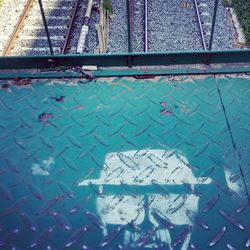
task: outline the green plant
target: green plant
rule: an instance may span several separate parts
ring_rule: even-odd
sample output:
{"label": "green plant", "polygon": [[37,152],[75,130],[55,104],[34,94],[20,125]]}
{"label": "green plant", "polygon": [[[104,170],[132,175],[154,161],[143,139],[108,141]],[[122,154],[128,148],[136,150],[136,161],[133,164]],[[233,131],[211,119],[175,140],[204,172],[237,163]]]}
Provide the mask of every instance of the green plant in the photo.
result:
{"label": "green plant", "polygon": [[110,0],[103,0],[103,8],[107,11],[109,15],[112,15],[113,13],[113,8]]}
{"label": "green plant", "polygon": [[250,44],[250,0],[232,0],[232,5],[237,15],[239,21],[243,29],[248,43]]}
{"label": "green plant", "polygon": [[228,7],[232,7],[232,1],[230,0],[223,0],[222,2],[223,6]]}

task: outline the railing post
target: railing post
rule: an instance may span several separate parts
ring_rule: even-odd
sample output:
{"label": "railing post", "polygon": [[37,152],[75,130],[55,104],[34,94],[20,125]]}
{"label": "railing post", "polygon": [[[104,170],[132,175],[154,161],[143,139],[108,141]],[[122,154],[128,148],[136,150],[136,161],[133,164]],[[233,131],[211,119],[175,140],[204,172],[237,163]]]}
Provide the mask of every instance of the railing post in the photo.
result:
{"label": "railing post", "polygon": [[[127,32],[128,44],[128,52],[130,53],[132,52],[131,43],[131,29],[130,14],[131,14],[130,11],[130,0],[128,0],[126,1],[127,17],[127,26],[128,34]],[[131,67],[132,66],[131,62],[131,58],[132,57],[128,56],[128,67]]]}
{"label": "railing post", "polygon": [[144,37],[144,52],[148,52],[148,5],[147,0],[144,0],[144,23],[145,21],[144,26],[144,34],[145,32]]}
{"label": "railing post", "polygon": [[50,37],[48,28],[47,23],[45,16],[44,9],[43,10],[42,0],[38,0],[39,4],[40,10],[42,17],[45,30],[49,45],[50,53],[52,55],[54,55],[52,44]]}
{"label": "railing post", "polygon": [[209,50],[213,49],[212,48],[213,39],[215,26],[216,18],[217,11],[218,7],[218,1],[220,0],[215,0],[213,15],[213,17],[211,31],[209,45],[208,51]]}
{"label": "railing post", "polygon": [[[212,49],[213,39],[215,27],[216,17],[218,6],[218,1],[220,0],[215,0],[213,14],[212,26],[211,28],[210,39],[208,49],[208,51],[211,51]],[[208,64],[206,65],[210,64],[211,54],[207,54],[205,57],[205,64]]]}

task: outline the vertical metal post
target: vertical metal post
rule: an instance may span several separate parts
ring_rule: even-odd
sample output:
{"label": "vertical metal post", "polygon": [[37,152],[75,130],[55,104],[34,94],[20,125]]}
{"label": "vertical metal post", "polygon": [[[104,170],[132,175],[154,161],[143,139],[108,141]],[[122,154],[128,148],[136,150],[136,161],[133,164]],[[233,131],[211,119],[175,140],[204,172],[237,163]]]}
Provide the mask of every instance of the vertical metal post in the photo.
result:
{"label": "vertical metal post", "polygon": [[[128,35],[127,33],[128,39],[128,52],[130,53],[132,52],[131,43],[131,30],[130,15],[130,0],[128,0],[126,1],[127,13],[127,25]],[[131,67],[131,58],[132,57],[128,56],[128,66]]]}
{"label": "vertical metal post", "polygon": [[130,16],[131,12],[130,14],[130,0],[127,0],[127,7],[126,5],[127,9],[127,20],[128,36],[128,52],[131,52],[132,51],[131,44],[131,29]]}
{"label": "vertical metal post", "polygon": [[212,48],[213,39],[215,26],[216,19],[216,15],[218,7],[218,1],[220,0],[215,0],[213,15],[213,17],[211,31],[209,45],[208,51],[209,50],[213,49]]}
{"label": "vertical metal post", "polygon": [[144,0],[144,34],[145,32],[144,37],[144,52],[148,52],[148,11],[147,0]]}
{"label": "vertical metal post", "polygon": [[42,0],[38,0],[39,4],[40,10],[42,17],[45,30],[49,45],[50,53],[52,55],[54,55],[52,44],[50,37],[48,28],[47,23],[45,16],[44,9],[43,10]]}

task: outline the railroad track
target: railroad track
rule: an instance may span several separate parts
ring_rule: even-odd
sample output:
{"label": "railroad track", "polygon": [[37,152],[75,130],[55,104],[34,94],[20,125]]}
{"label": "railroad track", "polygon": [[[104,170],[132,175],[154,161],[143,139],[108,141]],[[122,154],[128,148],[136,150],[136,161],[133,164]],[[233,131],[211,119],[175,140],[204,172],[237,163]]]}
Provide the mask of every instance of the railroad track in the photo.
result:
{"label": "railroad track", "polygon": [[[135,8],[129,7],[135,11],[130,13],[134,18],[130,18],[133,22],[133,34],[131,35],[132,51],[135,52],[151,52],[156,51],[179,50],[182,48],[187,49],[183,43],[187,43],[190,48],[196,47],[196,49],[203,49],[200,44],[199,31],[195,23],[197,20],[191,0],[182,3],[181,1],[170,0],[163,3],[163,7],[161,8],[162,4],[153,1],[143,0],[130,0],[130,4],[133,4]],[[184,23],[188,17],[191,20],[190,25],[185,25]],[[176,17],[178,22],[174,28]],[[186,33],[192,34],[193,38],[189,35]]]}
{"label": "railroad track", "polygon": [[205,39],[205,34],[203,28],[203,24],[201,20],[201,13],[200,13],[198,5],[197,0],[194,0],[194,4],[197,17],[199,27],[202,43],[203,49],[206,50],[207,50],[207,45]]}
{"label": "railroad track", "polygon": [[[76,53],[76,48],[82,24],[83,25],[85,9],[87,5],[87,0],[66,0],[58,1],[43,0],[42,3],[52,46],[53,54],[59,54]],[[48,41],[44,27],[39,5],[37,1],[29,0],[26,5],[10,38],[6,44],[3,53],[4,56],[22,55],[40,55],[51,54]]]}
{"label": "railroad track", "polygon": [[204,50],[207,50],[209,45],[209,40],[211,31],[212,21],[212,17],[210,13],[209,6],[204,0],[193,0],[198,22],[199,30],[200,32],[202,45]]}
{"label": "railroad track", "polygon": [[[128,47],[127,18],[130,20],[131,41],[130,48],[131,52],[156,52],[186,50],[206,50],[209,45],[210,34],[212,22],[214,0],[166,0],[130,0],[129,3],[130,16],[128,18],[126,12],[126,0],[122,1],[111,0],[116,15],[110,23],[109,44],[109,53],[125,52],[129,51]],[[84,15],[88,0],[53,0],[55,1],[43,0],[43,3],[54,54],[76,53],[78,40],[84,20]],[[50,54],[47,37],[43,25],[40,10],[37,1],[33,0],[25,0],[28,2],[26,6],[26,12],[23,12],[15,29],[9,41],[6,45],[3,55],[39,55]],[[95,26],[99,19],[99,14],[93,10],[91,16],[89,23],[89,31],[85,46],[85,52],[92,53],[98,44]],[[221,37],[215,39],[215,44],[217,49],[231,47],[220,41],[227,41],[227,37],[230,37],[230,27],[226,24],[225,11],[224,12],[224,20],[220,17],[224,23],[220,26]],[[223,12],[220,6],[220,13]]]}
{"label": "railroad track", "polygon": [[[16,2],[14,1],[2,1],[2,4],[0,14],[0,55],[2,55],[2,53],[7,42],[13,30],[13,24],[14,24],[18,23],[19,17],[21,14],[28,0],[22,0],[18,1],[18,7],[16,6]],[[8,15],[5,14],[8,13]]]}
{"label": "railroad track", "polygon": [[[119,4],[113,0],[114,8],[116,15],[110,24],[110,52],[128,52],[130,46],[132,52],[153,52],[174,51],[197,50],[208,50],[210,37],[213,16],[214,0],[136,0],[127,0],[130,6],[126,8],[126,4],[119,2]],[[217,30],[215,35],[214,44],[216,49],[228,48],[232,47],[233,28],[228,20],[227,9],[220,3],[218,10],[218,16],[216,22]],[[129,8],[130,32],[131,47],[125,36],[129,33],[126,26],[127,20],[125,13]]]}

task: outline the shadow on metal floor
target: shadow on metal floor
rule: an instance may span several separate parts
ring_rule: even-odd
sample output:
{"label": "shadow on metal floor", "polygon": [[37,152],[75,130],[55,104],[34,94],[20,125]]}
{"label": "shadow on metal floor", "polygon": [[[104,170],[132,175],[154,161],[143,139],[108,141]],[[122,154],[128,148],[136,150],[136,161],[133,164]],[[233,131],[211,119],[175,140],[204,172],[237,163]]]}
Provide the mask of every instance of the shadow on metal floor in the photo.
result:
{"label": "shadow on metal floor", "polygon": [[241,249],[250,246],[250,210],[249,203],[250,181],[249,105],[250,91],[249,78],[238,75],[230,77],[211,77],[195,76],[157,77],[153,79],[115,78],[102,78],[84,84],[81,79],[2,80],[0,88],[0,209],[1,213],[0,232],[0,249],[139,249]]}

